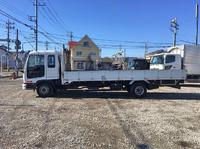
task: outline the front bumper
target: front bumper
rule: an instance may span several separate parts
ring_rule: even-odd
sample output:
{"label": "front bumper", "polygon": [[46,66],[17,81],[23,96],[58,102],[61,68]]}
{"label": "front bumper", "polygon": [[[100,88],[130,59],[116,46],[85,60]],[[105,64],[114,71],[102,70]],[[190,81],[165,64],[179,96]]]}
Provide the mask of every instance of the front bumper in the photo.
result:
{"label": "front bumper", "polygon": [[28,90],[35,89],[35,84],[33,83],[29,83],[25,84],[22,84],[22,89],[24,90]]}

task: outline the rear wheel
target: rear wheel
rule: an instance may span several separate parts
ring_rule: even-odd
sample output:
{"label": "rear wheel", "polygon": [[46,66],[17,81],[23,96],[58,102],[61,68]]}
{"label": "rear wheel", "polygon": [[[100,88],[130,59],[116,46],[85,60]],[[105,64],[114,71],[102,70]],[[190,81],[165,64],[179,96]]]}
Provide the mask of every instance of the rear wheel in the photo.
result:
{"label": "rear wheel", "polygon": [[37,94],[41,97],[48,97],[52,95],[53,93],[53,89],[51,84],[47,83],[40,83],[37,88]]}
{"label": "rear wheel", "polygon": [[146,86],[142,83],[138,82],[138,83],[133,84],[130,89],[130,91],[132,95],[133,96],[138,98],[142,98],[142,97],[146,96],[147,91]]}

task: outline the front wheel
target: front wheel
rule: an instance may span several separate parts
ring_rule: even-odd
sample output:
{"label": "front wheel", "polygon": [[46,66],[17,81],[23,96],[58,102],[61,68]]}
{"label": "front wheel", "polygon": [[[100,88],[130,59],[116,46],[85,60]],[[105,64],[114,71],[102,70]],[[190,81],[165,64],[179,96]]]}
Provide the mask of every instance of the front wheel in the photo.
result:
{"label": "front wheel", "polygon": [[48,83],[40,83],[37,88],[37,94],[41,97],[47,97],[52,95],[53,91],[52,85]]}
{"label": "front wheel", "polygon": [[133,84],[130,89],[130,91],[132,95],[133,96],[138,98],[142,98],[142,97],[146,96],[147,91],[146,86],[142,83],[138,83],[140,82]]}

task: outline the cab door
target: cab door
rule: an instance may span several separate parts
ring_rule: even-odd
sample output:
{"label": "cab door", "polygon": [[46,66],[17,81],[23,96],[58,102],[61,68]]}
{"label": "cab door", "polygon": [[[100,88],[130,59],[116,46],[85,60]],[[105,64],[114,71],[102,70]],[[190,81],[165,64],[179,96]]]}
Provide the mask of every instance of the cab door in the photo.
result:
{"label": "cab door", "polygon": [[58,59],[58,55],[52,54],[46,55],[47,57],[47,62],[46,73],[47,71],[46,75],[46,78],[49,80],[59,79],[59,68]]}
{"label": "cab door", "polygon": [[166,69],[181,69],[181,56],[176,54],[174,55],[166,55],[164,67]]}

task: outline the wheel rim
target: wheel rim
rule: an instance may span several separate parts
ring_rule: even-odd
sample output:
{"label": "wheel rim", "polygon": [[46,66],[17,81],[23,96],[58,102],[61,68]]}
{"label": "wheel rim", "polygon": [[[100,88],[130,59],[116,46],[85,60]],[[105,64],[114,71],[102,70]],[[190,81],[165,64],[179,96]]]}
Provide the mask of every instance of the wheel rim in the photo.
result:
{"label": "wheel rim", "polygon": [[46,95],[49,93],[49,87],[45,85],[43,85],[39,88],[41,89],[39,90],[41,94]]}
{"label": "wheel rim", "polygon": [[137,86],[135,89],[135,94],[139,96],[143,95],[144,93],[144,88],[141,86]]}

